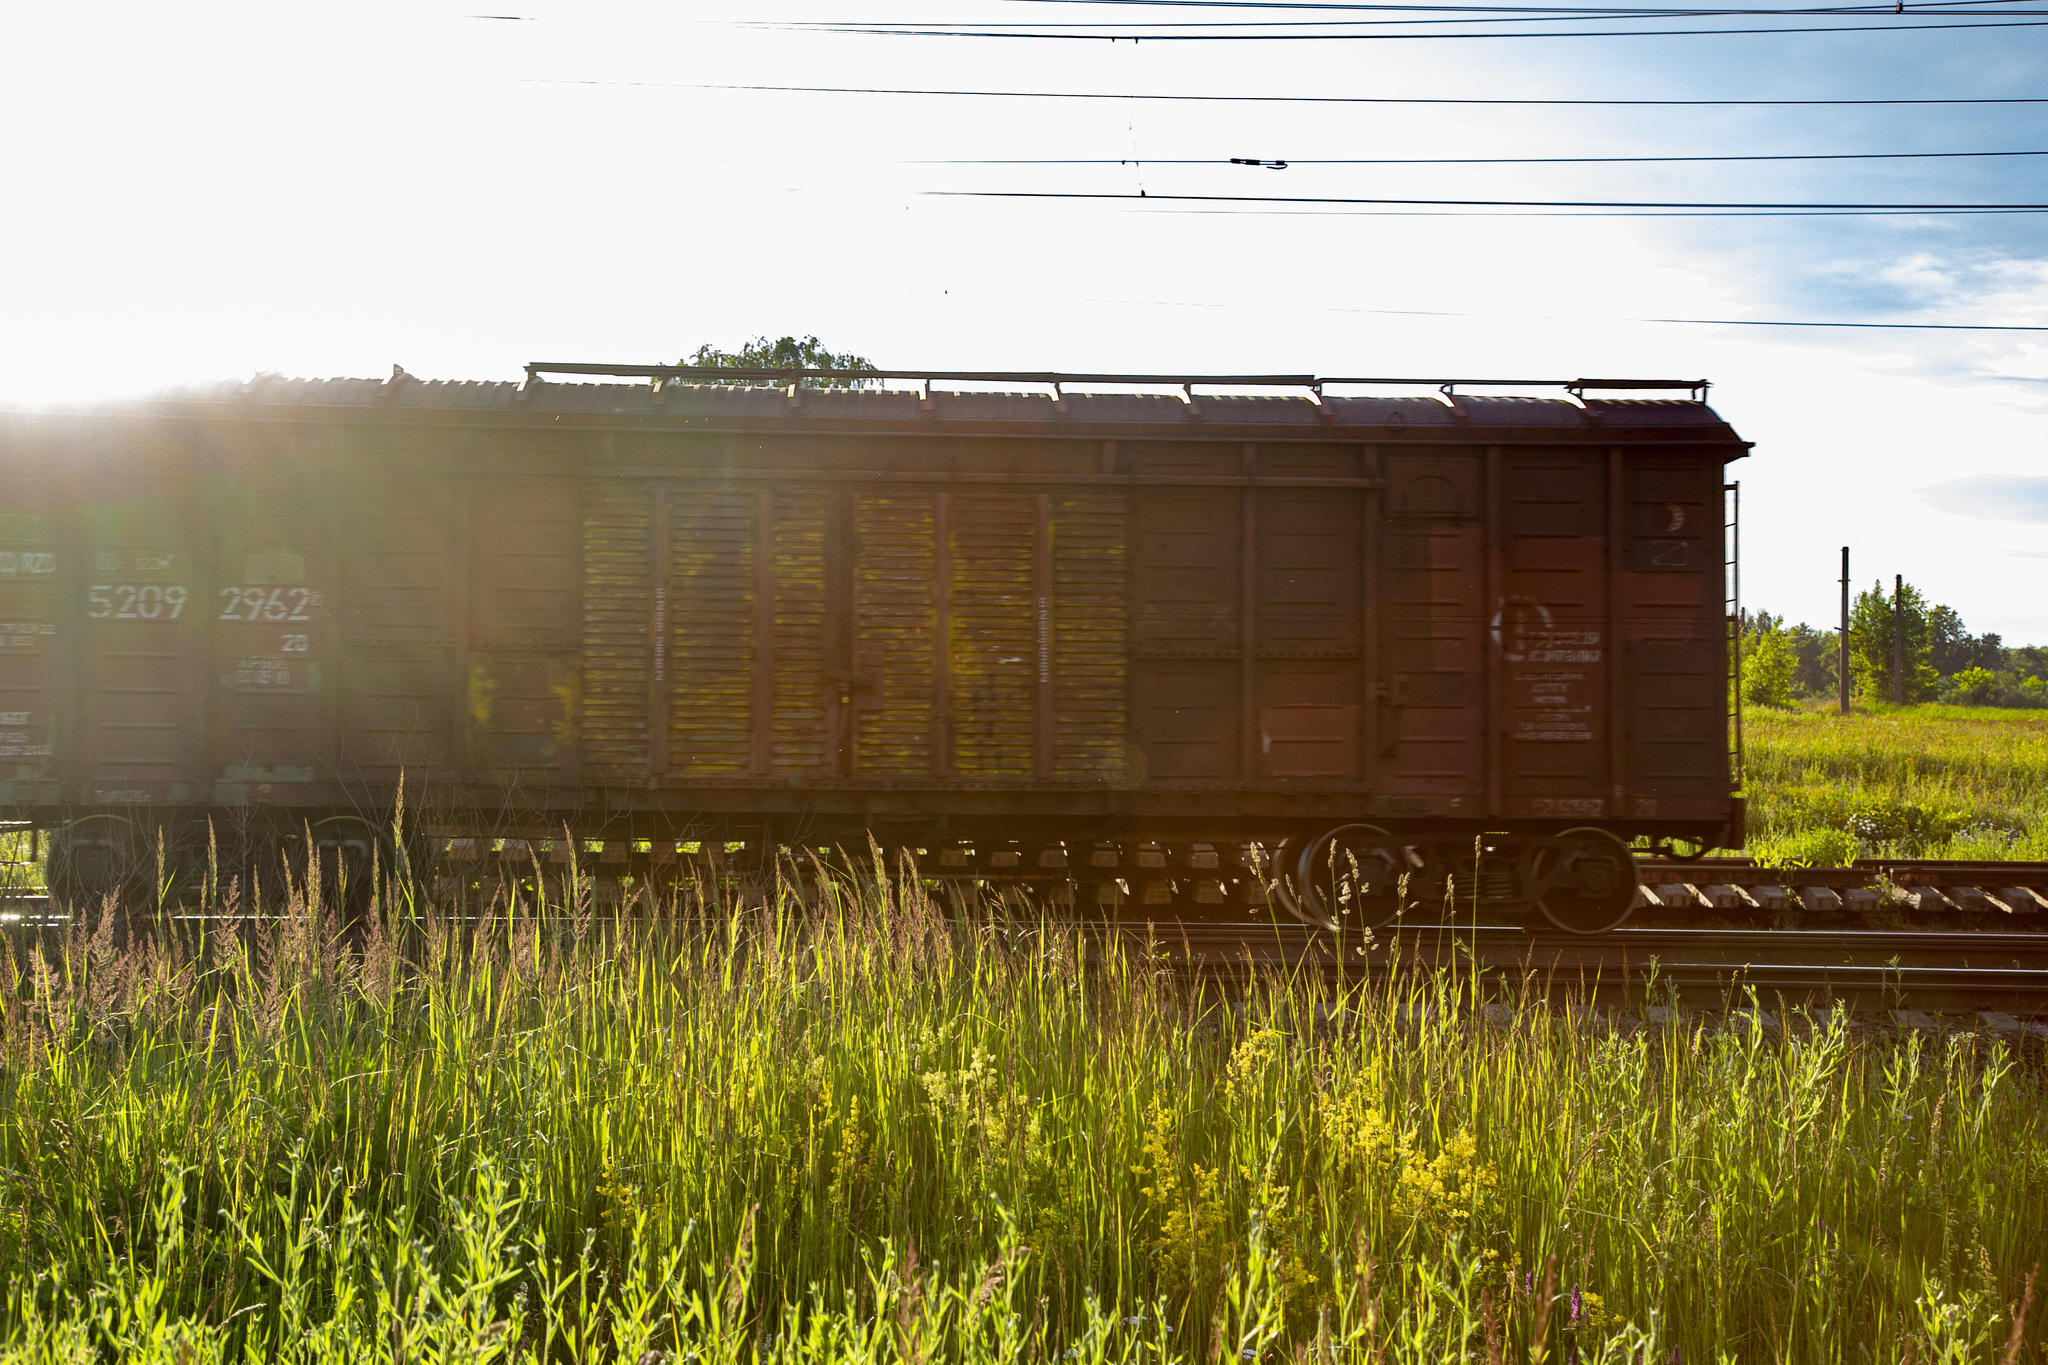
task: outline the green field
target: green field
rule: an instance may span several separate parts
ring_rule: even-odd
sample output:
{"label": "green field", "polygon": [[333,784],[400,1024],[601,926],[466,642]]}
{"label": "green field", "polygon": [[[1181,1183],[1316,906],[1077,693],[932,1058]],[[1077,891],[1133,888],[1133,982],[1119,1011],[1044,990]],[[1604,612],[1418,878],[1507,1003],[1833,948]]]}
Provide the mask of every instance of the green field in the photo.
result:
{"label": "green field", "polygon": [[1859,709],[1846,718],[1827,710],[1779,710],[1751,707],[1745,713],[1746,773],[1750,826],[1749,853],[1769,859],[1802,858],[1820,865],[1873,855],[1968,859],[2048,859],[2048,712],[1926,705]]}
{"label": "green field", "polygon": [[802,916],[756,907],[695,928],[658,916],[614,934],[572,910],[469,925],[381,917],[361,953],[342,949],[313,906],[283,925],[122,950],[105,926],[47,946],[16,939],[0,1081],[0,1360],[685,1360],[2040,1361],[2048,1305],[2034,1305],[2021,1355],[2004,1355],[2031,1268],[2048,1254],[2048,1076],[1991,1035],[1899,1039],[1800,1020],[1782,1035],[1739,1021],[1598,1016],[1488,981],[1494,1013],[1467,1009],[1475,983],[1452,975],[1375,988],[1340,1007],[1320,981],[1271,979],[1235,1006],[1198,999],[1141,950],[1086,966],[1075,941],[952,922],[870,879],[832,888]]}
{"label": "green field", "polygon": [[[127,941],[106,923],[7,939],[0,1039],[0,1361],[948,1360],[1635,1361],[2048,1361],[2048,1282],[2025,1307],[2032,1268],[2048,1258],[2048,1060],[1984,1032],[1926,1039],[1793,1016],[1790,1028],[1634,1008],[1598,1015],[1505,978],[1411,977],[1343,996],[1319,979],[1268,978],[1240,1000],[1205,997],[1141,948],[1090,961],[1082,942],[997,921],[945,922],[922,896],[865,873],[794,900],[708,889],[717,913],[688,923],[666,910],[611,931],[577,899],[459,923],[400,898],[352,948],[316,903],[261,929],[190,921],[154,941]],[[2048,714],[1924,708],[1852,715],[1752,710],[1747,727],[1753,850],[1822,862],[1874,851],[1952,857],[2048,857]]]}

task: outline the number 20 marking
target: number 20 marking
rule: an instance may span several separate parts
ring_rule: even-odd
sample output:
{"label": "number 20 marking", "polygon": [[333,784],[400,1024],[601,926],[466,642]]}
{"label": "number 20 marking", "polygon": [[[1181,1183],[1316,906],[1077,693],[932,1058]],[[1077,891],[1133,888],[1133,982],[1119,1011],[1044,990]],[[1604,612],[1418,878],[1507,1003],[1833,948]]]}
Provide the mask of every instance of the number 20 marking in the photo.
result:
{"label": "number 20 marking", "polygon": [[226,587],[220,590],[222,608],[217,619],[223,621],[308,621],[312,619],[309,609],[314,595],[306,588]]}

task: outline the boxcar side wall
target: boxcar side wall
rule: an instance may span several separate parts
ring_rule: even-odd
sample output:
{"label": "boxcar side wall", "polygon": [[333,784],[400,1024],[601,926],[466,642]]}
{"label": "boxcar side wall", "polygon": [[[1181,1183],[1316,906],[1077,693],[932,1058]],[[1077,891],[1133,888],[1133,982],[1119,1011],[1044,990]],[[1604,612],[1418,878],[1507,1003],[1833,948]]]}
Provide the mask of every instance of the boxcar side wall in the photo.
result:
{"label": "boxcar side wall", "polygon": [[0,441],[0,803],[46,823],[136,810],[297,811],[321,820],[386,810],[397,786],[483,828],[680,830],[705,817],[982,822],[1186,831],[1357,818],[1417,827],[1608,826],[1623,832],[1716,832],[1730,814],[1719,506],[1722,461],[1741,452],[1726,428],[1644,443],[1459,429],[1423,440],[1396,431],[1054,436],[814,429],[667,431],[620,423],[390,418],[306,408],[251,418],[212,409],[16,419]]}

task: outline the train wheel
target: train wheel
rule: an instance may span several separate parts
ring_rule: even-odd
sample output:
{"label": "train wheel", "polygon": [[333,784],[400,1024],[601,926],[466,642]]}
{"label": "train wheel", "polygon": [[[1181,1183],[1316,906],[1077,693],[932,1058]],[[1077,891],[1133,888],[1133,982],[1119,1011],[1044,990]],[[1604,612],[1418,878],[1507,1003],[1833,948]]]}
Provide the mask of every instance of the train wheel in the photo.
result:
{"label": "train wheel", "polygon": [[1621,925],[1633,911],[1639,881],[1634,859],[1626,844],[1609,832],[1593,828],[1577,828],[1557,836],[1558,861],[1554,881],[1540,896],[1539,907],[1551,924],[1568,933],[1587,935],[1605,933]]}
{"label": "train wheel", "polygon": [[75,914],[96,911],[105,897],[111,895],[132,911],[144,902],[155,878],[155,849],[139,826],[123,816],[97,815],[76,820],[54,833],[49,842],[48,883],[54,905]]}
{"label": "train wheel", "polygon": [[[382,889],[376,883],[404,876],[407,859],[403,848],[393,840],[388,826],[356,816],[332,816],[312,823],[310,828],[314,850],[318,855],[322,881],[322,896],[330,911],[349,923],[359,920]],[[308,870],[301,850],[296,871],[303,878]]]}
{"label": "train wheel", "polygon": [[1406,863],[1394,837],[1379,826],[1351,824],[1336,827],[1301,843],[1292,865],[1282,864],[1291,874],[1291,897],[1298,917],[1326,928],[1373,929],[1393,922],[1402,911],[1400,877]]}

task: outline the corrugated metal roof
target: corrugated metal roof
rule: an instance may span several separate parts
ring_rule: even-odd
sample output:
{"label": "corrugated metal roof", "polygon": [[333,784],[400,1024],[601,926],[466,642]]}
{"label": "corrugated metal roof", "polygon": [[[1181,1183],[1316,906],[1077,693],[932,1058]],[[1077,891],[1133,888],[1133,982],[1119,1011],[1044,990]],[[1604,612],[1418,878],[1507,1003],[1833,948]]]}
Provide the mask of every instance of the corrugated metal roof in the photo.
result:
{"label": "corrugated metal roof", "polygon": [[1288,430],[1343,428],[1582,428],[1590,424],[1636,427],[1722,427],[1722,420],[1702,402],[1675,399],[1559,398],[1484,395],[1426,396],[1327,396],[1321,404],[1304,394],[1107,392],[1065,391],[1058,401],[1050,390],[1014,392],[952,390],[801,388],[793,405],[786,389],[764,385],[721,385],[669,382],[659,392],[649,383],[462,381],[424,380],[401,374],[390,380],[361,378],[293,379],[272,375],[178,388],[142,401],[157,403],[294,407],[634,418],[699,426],[724,421],[877,424],[1178,427],[1194,432],[1209,428]]}

